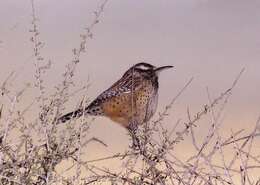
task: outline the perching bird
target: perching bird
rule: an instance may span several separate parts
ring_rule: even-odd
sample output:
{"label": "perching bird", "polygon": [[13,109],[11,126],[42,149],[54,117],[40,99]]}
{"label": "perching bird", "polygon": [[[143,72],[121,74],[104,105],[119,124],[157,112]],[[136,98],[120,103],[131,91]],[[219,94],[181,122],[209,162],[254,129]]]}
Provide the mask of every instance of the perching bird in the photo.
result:
{"label": "perching bird", "polygon": [[159,86],[158,81],[158,75],[161,71],[165,69],[171,68],[174,66],[168,66],[156,67],[150,64],[146,63],[138,63],[126,71],[123,76],[108,89],[103,92],[91,103],[85,108],[80,108],[63,116],[58,119],[58,123],[68,121],[74,118],[78,118],[83,115],[105,116],[109,118],[115,122],[129,129],[134,125],[138,125],[143,123],[149,121],[155,112],[157,107],[158,95],[158,90]]}

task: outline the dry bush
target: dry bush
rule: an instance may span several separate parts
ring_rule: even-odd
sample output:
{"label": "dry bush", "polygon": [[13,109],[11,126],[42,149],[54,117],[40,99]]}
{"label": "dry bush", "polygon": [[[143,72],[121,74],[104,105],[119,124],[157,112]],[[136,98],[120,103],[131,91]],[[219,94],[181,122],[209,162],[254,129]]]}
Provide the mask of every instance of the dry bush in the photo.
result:
{"label": "dry bush", "polygon": [[[66,185],[75,184],[85,185],[90,184],[146,184],[151,185],[160,184],[201,185],[236,184],[238,178],[241,185],[260,185],[260,176],[252,175],[260,172],[260,154],[256,154],[254,143],[256,137],[260,135],[260,118],[256,121],[255,128],[246,134],[243,130],[234,130],[230,136],[220,137],[221,116],[236,85],[244,70],[241,71],[229,88],[217,97],[212,98],[208,90],[208,102],[200,111],[193,115],[187,110],[187,121],[177,121],[170,130],[165,125],[165,119],[168,115],[168,111],[173,107],[176,101],[188,87],[192,81],[192,79],[187,83],[158,116],[158,119],[151,121],[140,126],[134,136],[140,143],[135,147],[131,147],[126,151],[94,160],[84,161],[81,158],[82,151],[87,152],[86,146],[93,141],[98,145],[107,145],[98,138],[89,136],[91,120],[83,117],[75,124],[68,123],[60,134],[60,127],[56,125],[57,119],[64,111],[64,105],[71,96],[70,89],[73,84],[73,77],[81,55],[86,49],[87,40],[93,37],[93,29],[100,19],[107,1],[104,1],[95,13],[95,18],[81,36],[81,41],[78,48],[73,49],[73,58],[63,74],[63,79],[56,87],[56,92],[50,95],[45,92],[49,89],[43,84],[43,77],[51,67],[52,62],[45,59],[40,53],[44,45],[40,38],[37,18],[33,0],[31,0],[32,16],[31,41],[33,45],[34,66],[35,70],[34,88],[39,92],[34,104],[24,108],[18,105],[27,89],[26,87],[18,91],[10,89],[14,73],[2,82],[1,89],[2,103],[0,111],[0,184],[6,185],[17,184],[35,185],[42,184],[62,184]],[[175,148],[182,145],[187,138],[191,138],[191,145],[195,152],[190,154],[188,159],[178,158],[175,154]],[[202,142],[198,140],[197,129],[199,129],[202,118],[207,116],[211,119],[210,127]],[[112,159],[117,160],[123,168],[115,171],[108,168],[102,168],[95,164],[99,162],[105,162]],[[36,105],[38,111],[33,121],[28,121],[26,117],[31,107]],[[74,163],[62,172],[55,168],[69,160]],[[85,106],[85,97],[78,106]],[[63,174],[67,172],[74,173],[69,177]],[[226,158],[227,153],[231,153],[233,157]]]}

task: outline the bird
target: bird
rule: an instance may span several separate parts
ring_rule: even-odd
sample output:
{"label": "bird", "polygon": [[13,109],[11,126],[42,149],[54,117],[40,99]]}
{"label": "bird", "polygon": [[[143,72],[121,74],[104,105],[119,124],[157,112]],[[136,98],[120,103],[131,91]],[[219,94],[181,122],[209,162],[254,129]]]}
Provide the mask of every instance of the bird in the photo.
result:
{"label": "bird", "polygon": [[154,114],[157,108],[158,100],[158,90],[159,86],[158,77],[160,72],[166,69],[174,67],[169,65],[167,66],[156,67],[148,63],[141,62],[134,65],[127,70],[119,80],[115,82],[112,86],[103,92],[87,106],[84,108],[79,108],[58,118],[58,123],[64,123],[76,118],[78,118],[84,115],[103,116],[110,118],[113,121],[130,130],[134,130],[137,126],[149,121]]}

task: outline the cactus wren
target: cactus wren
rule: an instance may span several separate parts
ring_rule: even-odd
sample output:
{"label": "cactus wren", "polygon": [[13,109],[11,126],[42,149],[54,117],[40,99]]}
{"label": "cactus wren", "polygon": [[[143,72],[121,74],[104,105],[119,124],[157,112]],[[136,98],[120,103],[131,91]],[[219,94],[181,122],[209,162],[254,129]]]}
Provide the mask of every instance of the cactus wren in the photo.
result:
{"label": "cactus wren", "polygon": [[174,66],[168,66],[156,67],[150,64],[146,63],[138,63],[126,71],[123,76],[108,89],[99,95],[90,105],[85,108],[80,108],[63,116],[58,119],[58,123],[62,122],[62,123],[72,119],[73,118],[77,118],[85,114],[99,116],[106,116],[112,120],[129,129],[131,129],[132,124],[138,125],[148,121],[152,116],[155,112],[157,107],[158,93],[158,74],[163,70]]}

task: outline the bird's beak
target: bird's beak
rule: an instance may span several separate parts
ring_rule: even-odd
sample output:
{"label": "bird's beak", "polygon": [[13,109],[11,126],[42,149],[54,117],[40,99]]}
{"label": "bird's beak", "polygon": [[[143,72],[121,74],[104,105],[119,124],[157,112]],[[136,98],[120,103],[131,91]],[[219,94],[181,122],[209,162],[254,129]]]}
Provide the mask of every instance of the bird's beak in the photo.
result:
{"label": "bird's beak", "polygon": [[162,71],[166,69],[172,68],[174,66],[163,66],[156,68],[154,71],[158,74]]}

